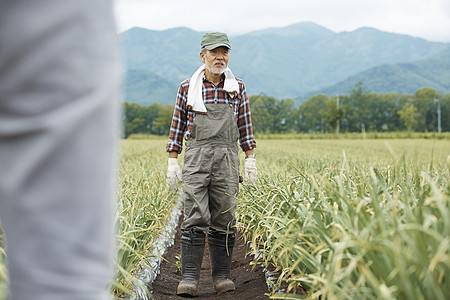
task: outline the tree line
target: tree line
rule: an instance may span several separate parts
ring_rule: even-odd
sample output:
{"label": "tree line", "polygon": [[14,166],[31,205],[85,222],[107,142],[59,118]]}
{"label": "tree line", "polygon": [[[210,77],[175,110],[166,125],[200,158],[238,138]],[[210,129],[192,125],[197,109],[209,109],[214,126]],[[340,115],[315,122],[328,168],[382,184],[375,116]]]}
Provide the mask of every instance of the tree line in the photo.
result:
{"label": "tree line", "polygon": [[[431,88],[423,88],[416,91],[414,95],[409,95],[393,93],[383,94],[372,93],[366,90],[362,83],[358,83],[347,95],[338,95],[331,97],[322,94],[313,96],[309,98],[296,107],[294,99],[283,99],[279,100],[273,97],[262,95],[249,96],[253,126],[255,134],[310,133],[366,132],[391,132],[400,131],[437,132],[439,124],[442,132],[450,132],[450,94],[441,95]],[[170,105],[153,104],[149,106],[140,106],[138,103],[125,103],[124,104],[124,134],[125,138],[132,134],[140,133],[158,135],[168,135],[170,127],[174,106]]]}

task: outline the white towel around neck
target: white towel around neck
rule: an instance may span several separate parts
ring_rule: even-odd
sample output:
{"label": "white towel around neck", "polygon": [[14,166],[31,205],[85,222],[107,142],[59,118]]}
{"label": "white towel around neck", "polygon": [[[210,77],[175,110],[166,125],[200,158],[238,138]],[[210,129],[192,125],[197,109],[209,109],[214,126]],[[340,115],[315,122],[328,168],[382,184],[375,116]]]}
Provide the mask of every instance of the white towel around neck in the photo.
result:
{"label": "white towel around neck", "polygon": [[[203,81],[203,76],[205,69],[204,63],[192,76],[189,82],[189,87],[186,107],[192,107],[192,111],[199,113],[206,113],[207,111],[203,101],[202,89]],[[236,97],[239,91],[239,87],[238,83],[228,66],[224,73],[225,75],[224,90],[229,94],[232,99]]]}

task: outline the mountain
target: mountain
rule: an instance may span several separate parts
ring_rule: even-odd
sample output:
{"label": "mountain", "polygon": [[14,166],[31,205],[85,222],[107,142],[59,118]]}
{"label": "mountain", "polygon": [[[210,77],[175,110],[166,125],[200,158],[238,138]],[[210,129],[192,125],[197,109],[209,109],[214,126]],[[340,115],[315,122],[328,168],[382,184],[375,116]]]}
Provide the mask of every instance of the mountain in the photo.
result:
{"label": "mountain", "polygon": [[[433,68],[433,58],[449,48],[450,44],[433,42],[409,36],[384,32],[371,28],[361,28],[354,31],[337,33],[311,22],[304,22],[280,28],[268,28],[241,35],[229,37],[232,47],[229,64],[235,75],[244,80],[249,95],[262,93],[279,98],[296,97],[329,88],[338,83],[346,81],[350,77],[360,75],[367,71],[364,83],[367,88],[373,89],[367,82],[381,81],[386,74],[401,74],[408,63],[419,69],[417,75],[412,82],[389,80],[393,90],[400,91],[405,84],[416,90],[432,83],[440,87],[439,77],[420,73]],[[174,103],[179,83],[192,75],[201,64],[199,56],[201,37],[203,33],[186,28],[177,28],[161,31],[157,31],[140,28],[133,28],[119,35],[127,79],[124,88],[125,100],[130,102],[147,103]],[[449,69],[444,63],[442,73]],[[450,91],[444,84],[443,92]],[[377,67],[387,71],[374,71]],[[443,60],[449,62],[449,56]]]}
{"label": "mountain", "polygon": [[180,82],[190,76],[198,67],[200,63],[199,54],[198,50],[201,37],[203,33],[194,31],[187,28],[176,28],[163,31],[157,31],[134,27],[120,34],[120,41],[126,69],[143,70],[154,73],[172,82]]}
{"label": "mountain", "polygon": [[[178,89],[178,85],[171,82],[156,74],[143,70],[139,70],[131,69],[126,72],[125,77],[123,90],[126,97],[127,102],[136,102],[142,105],[147,106],[156,102],[165,105],[173,104]],[[174,95],[171,99],[168,95]]]}
{"label": "mountain", "polygon": [[365,87],[368,87],[371,92],[380,93],[386,93],[393,92],[405,94],[413,94],[421,87],[429,87],[442,94],[450,92],[450,48],[447,49],[429,59],[415,61],[410,63],[388,64],[377,66],[351,76],[346,79],[326,88],[314,91],[297,98],[297,101],[304,100],[316,94],[324,94],[330,96],[334,96],[338,94],[346,94],[355,87],[358,82],[363,82]]}

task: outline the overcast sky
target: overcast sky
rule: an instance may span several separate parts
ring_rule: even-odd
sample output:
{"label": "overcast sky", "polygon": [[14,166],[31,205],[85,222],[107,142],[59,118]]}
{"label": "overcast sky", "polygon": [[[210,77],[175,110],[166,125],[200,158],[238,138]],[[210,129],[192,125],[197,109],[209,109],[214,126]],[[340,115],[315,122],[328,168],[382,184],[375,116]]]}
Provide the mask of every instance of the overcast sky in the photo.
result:
{"label": "overcast sky", "polygon": [[384,31],[420,37],[431,41],[450,42],[450,0],[222,0],[218,1],[210,0],[115,0],[115,9],[119,33],[135,26],[155,30],[163,30],[176,27],[187,27],[197,31],[222,31],[232,35],[242,34],[255,30],[273,27],[281,27],[309,20],[336,32],[351,31],[361,27],[371,27]]}

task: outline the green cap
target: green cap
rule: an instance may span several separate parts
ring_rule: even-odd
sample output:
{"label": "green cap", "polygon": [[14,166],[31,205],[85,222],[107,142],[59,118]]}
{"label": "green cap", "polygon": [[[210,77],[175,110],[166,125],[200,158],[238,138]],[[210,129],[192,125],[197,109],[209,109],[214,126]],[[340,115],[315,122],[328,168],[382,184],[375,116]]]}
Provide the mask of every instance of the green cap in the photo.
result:
{"label": "green cap", "polygon": [[221,46],[224,46],[230,49],[231,49],[231,46],[227,36],[225,33],[217,32],[210,32],[212,33],[207,33],[202,36],[201,41],[201,49],[206,48],[207,50],[211,50]]}

